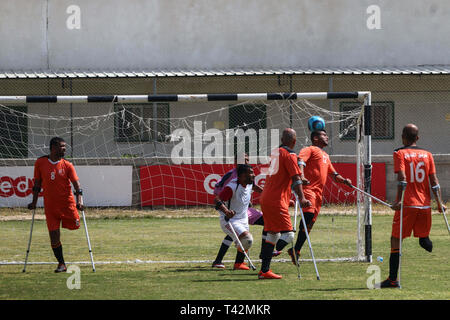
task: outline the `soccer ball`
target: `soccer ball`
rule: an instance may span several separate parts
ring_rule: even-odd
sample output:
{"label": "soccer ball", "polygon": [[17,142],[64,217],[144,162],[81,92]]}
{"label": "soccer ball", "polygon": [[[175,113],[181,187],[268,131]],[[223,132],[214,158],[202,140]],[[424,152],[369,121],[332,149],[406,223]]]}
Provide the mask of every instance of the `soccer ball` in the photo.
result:
{"label": "soccer ball", "polygon": [[325,120],[319,116],[312,116],[308,121],[308,127],[311,132],[325,129]]}

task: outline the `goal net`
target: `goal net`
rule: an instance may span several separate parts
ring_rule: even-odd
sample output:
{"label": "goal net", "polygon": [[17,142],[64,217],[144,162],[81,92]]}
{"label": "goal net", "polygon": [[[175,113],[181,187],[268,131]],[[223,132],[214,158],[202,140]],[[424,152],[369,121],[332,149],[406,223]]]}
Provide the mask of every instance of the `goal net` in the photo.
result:
{"label": "goal net", "polygon": [[[279,146],[281,131],[287,127],[295,128],[297,135],[296,153],[302,148],[311,144],[307,120],[314,115],[324,118],[330,141],[326,149],[337,171],[361,189],[366,189],[364,183],[368,161],[367,141],[364,130],[364,100],[368,93],[322,93],[248,94],[124,96],[0,97],[0,164],[1,170],[0,207],[24,209],[31,199],[34,160],[49,153],[49,142],[52,137],[61,136],[67,143],[66,158],[75,165],[84,193],[87,217],[112,215],[118,217],[129,215],[142,216],[148,215],[210,218],[219,217],[213,206],[213,191],[215,183],[227,172],[235,167],[235,160],[242,162],[243,152],[247,153],[256,175],[256,183],[263,187],[265,179],[264,170],[269,164],[271,150]],[[371,204],[354,190],[328,179],[324,190],[322,210],[310,235],[316,259],[336,261],[365,259],[364,225],[370,223],[370,213],[366,207]],[[126,256],[127,249],[109,260],[140,261],[212,261],[224,236],[217,221],[211,228],[211,251],[199,250],[198,256],[160,255],[156,258],[150,253],[139,256]],[[256,241],[250,253],[251,258],[258,260],[259,253],[258,240],[263,227],[254,225],[250,227]],[[252,205],[259,210],[259,194],[253,192]],[[351,107],[341,107],[336,101],[352,101]],[[302,259],[309,260],[309,252],[305,250]],[[42,207],[43,201],[41,196],[37,204]],[[294,206],[290,210],[294,222]],[[178,242],[175,233],[173,243]],[[95,238],[95,229],[91,233]],[[184,240],[180,240],[180,249]]]}

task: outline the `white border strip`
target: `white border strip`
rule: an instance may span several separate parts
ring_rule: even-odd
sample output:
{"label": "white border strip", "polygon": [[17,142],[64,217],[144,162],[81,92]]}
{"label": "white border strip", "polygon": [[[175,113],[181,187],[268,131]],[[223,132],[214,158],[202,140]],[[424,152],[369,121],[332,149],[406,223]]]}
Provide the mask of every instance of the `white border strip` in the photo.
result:
{"label": "white border strip", "polygon": [[[163,260],[159,261],[153,260],[147,260],[133,259],[135,260],[115,261],[95,261],[95,265],[120,264],[201,264],[205,263],[210,264],[214,262],[213,260]],[[348,258],[340,258],[320,259],[316,259],[316,261],[321,262],[342,262],[346,261],[351,262],[365,261],[365,259],[359,259],[356,257],[350,257]],[[0,261],[0,265],[23,265],[25,261]],[[27,262],[27,265],[52,265],[58,263],[55,261],[53,262]],[[78,264],[82,265],[86,264],[90,265],[92,261],[80,261],[68,262],[67,260],[66,264]],[[292,263],[291,259],[273,259],[272,262],[286,263],[287,262]],[[300,259],[300,261],[305,262],[312,262],[312,259]],[[223,263],[233,263],[235,260],[224,260]]]}
{"label": "white border strip", "polygon": [[138,103],[157,102],[196,102],[219,101],[232,101],[265,100],[308,99],[324,100],[327,99],[363,99],[371,93],[363,90],[356,92],[302,92],[298,93],[292,92],[266,93],[262,93],[210,94],[177,94],[147,95],[92,95],[88,96],[84,95],[80,96],[34,95],[26,96],[0,96],[0,104],[18,104],[41,103],[104,103],[116,101],[119,102],[134,102]]}

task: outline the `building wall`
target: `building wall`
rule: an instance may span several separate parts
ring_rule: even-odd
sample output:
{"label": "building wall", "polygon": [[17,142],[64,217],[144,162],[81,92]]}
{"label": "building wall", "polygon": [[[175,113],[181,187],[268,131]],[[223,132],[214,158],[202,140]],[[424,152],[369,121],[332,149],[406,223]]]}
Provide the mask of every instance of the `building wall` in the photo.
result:
{"label": "building wall", "polygon": [[[450,64],[450,26],[447,22],[450,11],[450,2],[441,0],[400,0],[394,1],[372,0],[309,0],[305,1],[289,0],[280,1],[268,0],[215,0],[213,6],[210,0],[95,0],[15,0],[0,2],[0,40],[3,45],[0,54],[0,70],[116,70],[120,69],[145,70],[167,69],[172,70],[265,69],[323,67],[384,67]],[[373,4],[379,8],[372,12]]]}

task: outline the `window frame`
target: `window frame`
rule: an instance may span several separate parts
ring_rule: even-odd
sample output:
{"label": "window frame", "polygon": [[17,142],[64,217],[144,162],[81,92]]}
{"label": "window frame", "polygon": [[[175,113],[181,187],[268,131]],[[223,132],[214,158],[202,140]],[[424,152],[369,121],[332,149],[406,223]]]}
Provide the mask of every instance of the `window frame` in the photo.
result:
{"label": "window frame", "polygon": [[[371,105],[371,138],[374,140],[395,140],[395,105],[394,101],[380,100],[382,101],[373,101]],[[374,108],[374,107],[381,106],[389,107],[391,112],[390,123],[391,123],[390,127],[391,135],[377,136],[375,134],[374,125],[375,127]],[[361,104],[357,102],[341,101],[339,104],[339,111],[343,112],[344,107],[354,105],[356,109],[356,107],[361,107]],[[350,136],[347,135],[340,138],[341,141],[356,141],[356,131],[354,135]],[[343,127],[343,122],[341,121],[339,125],[340,132],[342,132],[344,128]],[[385,118],[388,119],[388,117]]]}
{"label": "window frame", "polygon": [[[145,121],[153,118],[144,118],[144,109],[149,109],[152,111],[155,104],[157,109],[161,107],[166,109],[167,117],[163,117],[167,122],[167,131],[166,135],[170,135],[170,103],[128,103],[126,104],[115,104],[114,109],[116,113],[114,117],[114,141],[119,143],[124,142],[132,142],[136,143],[151,142],[165,142],[165,139],[159,136],[155,140],[153,137],[153,132],[149,132],[148,134],[145,134],[142,126],[140,126],[140,131],[137,138],[130,137],[126,136],[122,137],[119,136],[119,132],[120,128],[119,123],[120,120],[117,113],[121,112],[121,108],[139,108],[140,112],[139,116]],[[157,122],[160,119],[159,116]],[[159,132],[158,127],[157,130]]]}
{"label": "window frame", "polygon": [[[25,124],[25,130],[21,132],[22,138],[26,138],[26,141],[21,140],[21,144],[22,142],[24,148],[14,148],[12,149],[21,150],[25,150],[25,153],[19,154],[13,154],[12,156],[5,158],[8,159],[15,159],[28,158],[29,152],[29,137],[28,139],[30,123],[27,116],[22,117],[16,116],[19,118],[24,118]],[[21,105],[5,105],[6,107],[15,111],[23,113],[28,114],[28,105],[24,104],[19,104]],[[3,156],[8,154],[0,150],[0,154]],[[19,123],[18,126],[22,128],[22,124]],[[7,151],[9,147],[6,147],[5,151]]]}

